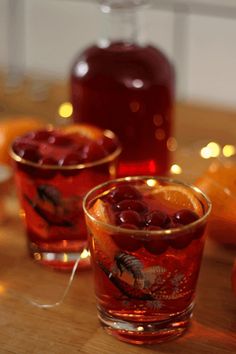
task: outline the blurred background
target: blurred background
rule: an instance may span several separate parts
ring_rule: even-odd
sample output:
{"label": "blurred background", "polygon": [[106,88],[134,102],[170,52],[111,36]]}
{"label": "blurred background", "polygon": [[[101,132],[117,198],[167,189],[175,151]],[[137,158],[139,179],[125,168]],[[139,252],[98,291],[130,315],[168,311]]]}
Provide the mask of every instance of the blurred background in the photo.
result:
{"label": "blurred background", "polygon": [[[65,99],[66,90],[59,85],[55,89],[52,83],[56,81],[65,84],[68,78],[70,66],[77,53],[97,39],[101,22],[101,13],[95,0],[0,0],[0,113],[3,114],[10,109],[12,113],[21,113],[22,109],[21,105],[22,97],[29,99],[29,106],[24,108],[24,113],[33,113],[34,109],[30,102],[41,102],[53,97],[56,105]],[[144,9],[144,25],[146,38],[163,50],[175,65],[177,76],[177,97],[179,101],[184,101],[234,110],[236,109],[236,72],[235,68],[236,60],[236,0],[151,0],[152,6]],[[47,115],[53,112],[43,112],[43,107],[38,104],[37,112],[42,115]],[[21,99],[17,99],[16,93],[21,89]],[[15,93],[12,101],[11,93]],[[9,99],[12,103],[9,108]]]}

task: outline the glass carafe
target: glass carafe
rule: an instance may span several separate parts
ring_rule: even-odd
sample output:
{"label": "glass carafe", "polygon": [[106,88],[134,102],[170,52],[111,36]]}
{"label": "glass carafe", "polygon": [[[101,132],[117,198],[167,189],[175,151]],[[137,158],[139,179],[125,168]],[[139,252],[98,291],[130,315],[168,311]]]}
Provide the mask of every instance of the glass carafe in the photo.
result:
{"label": "glass carafe", "polygon": [[157,48],[140,40],[141,29],[139,25],[140,11],[142,11],[143,0],[101,0],[100,4],[104,19],[104,30],[101,36],[95,44],[90,46],[80,53],[75,60],[71,70],[71,99],[73,106],[73,118],[75,122],[85,122],[90,123],[113,130],[119,137],[123,146],[123,150],[118,169],[118,176],[137,175],[146,175],[150,174],[163,175],[167,174],[170,166],[170,150],[173,119],[174,85],[174,70],[166,56]]}

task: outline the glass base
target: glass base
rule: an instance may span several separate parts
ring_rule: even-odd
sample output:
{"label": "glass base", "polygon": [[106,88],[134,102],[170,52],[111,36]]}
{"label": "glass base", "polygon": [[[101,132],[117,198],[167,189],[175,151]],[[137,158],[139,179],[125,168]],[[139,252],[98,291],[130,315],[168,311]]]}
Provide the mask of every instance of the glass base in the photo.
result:
{"label": "glass base", "polygon": [[91,266],[90,261],[90,253],[86,248],[82,252],[67,252],[69,251],[61,252],[55,252],[45,251],[40,249],[34,244],[29,244],[29,248],[30,256],[38,263],[52,268],[57,270],[70,271],[72,270],[74,266],[79,257],[80,259],[78,266],[78,269],[86,269]]}
{"label": "glass base", "polygon": [[103,327],[107,333],[113,336],[122,341],[138,345],[147,344],[160,343],[168,341],[180,336],[188,329],[192,315],[192,312],[194,304],[191,304],[186,310],[170,317],[168,319],[155,322],[137,322],[125,321],[118,318],[113,317],[103,309],[98,308],[98,317]]}

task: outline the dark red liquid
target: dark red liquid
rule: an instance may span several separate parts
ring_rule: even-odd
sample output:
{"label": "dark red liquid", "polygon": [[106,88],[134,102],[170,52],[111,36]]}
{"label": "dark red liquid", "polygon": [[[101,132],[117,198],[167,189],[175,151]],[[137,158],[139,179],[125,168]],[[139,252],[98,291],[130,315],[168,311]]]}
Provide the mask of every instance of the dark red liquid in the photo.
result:
{"label": "dark red liquid", "polygon": [[[172,198],[164,198],[152,189],[145,188],[141,183],[140,189],[135,189],[130,185],[120,183],[119,186],[105,192],[101,195],[99,190],[99,200],[91,200],[90,214],[101,219],[98,220],[109,220],[112,225],[118,225],[119,227],[108,228],[95,222],[87,217],[87,224],[90,231],[90,248],[92,256],[95,278],[95,288],[99,309],[109,315],[119,320],[138,322],[147,323],[162,321],[169,321],[192,308],[195,295],[195,291],[204,244],[205,221],[199,219],[207,210],[194,193],[182,186],[182,191],[187,192],[199,202],[199,216],[190,209],[183,209],[183,201],[175,199],[174,192]],[[126,221],[122,225],[121,212],[134,212],[134,207],[140,218],[128,221],[129,228]],[[120,337],[128,336],[125,340],[134,342],[137,338],[128,340],[130,333],[120,333]],[[170,232],[162,233],[152,233],[148,231],[161,230]],[[187,322],[184,320],[182,324],[177,322],[176,326],[185,327]],[[148,342],[151,338],[143,338],[138,341]],[[153,213],[159,210],[159,214],[154,217]],[[178,217],[177,224],[172,222]],[[163,188],[168,188],[172,185],[168,185]],[[197,219],[198,223],[193,224]]]}
{"label": "dark red liquid", "polygon": [[[80,133],[81,128],[73,133],[67,133],[63,130],[45,130],[29,133],[16,139],[12,147],[15,164],[15,179],[24,218],[28,239],[28,244],[31,256],[41,263],[59,269],[71,269],[79,255],[86,248],[87,242],[87,234],[82,207],[82,200],[87,191],[97,184],[104,182],[110,178],[114,178],[116,153],[119,148],[115,138],[107,138],[102,130],[97,139],[89,138]],[[89,266],[89,256],[80,260],[80,266]],[[97,128],[88,127],[92,134]]]}
{"label": "dark red liquid", "polygon": [[132,175],[167,174],[170,163],[170,153],[168,146],[172,130],[173,95],[173,70],[165,56],[157,49],[151,46],[142,47],[137,45],[130,45],[120,42],[112,43],[109,47],[104,49],[94,45],[79,55],[72,68],[71,77],[71,98],[74,110],[73,117],[75,122],[88,122],[104,128],[109,128],[117,134],[123,146],[123,150],[118,171],[119,176]]}

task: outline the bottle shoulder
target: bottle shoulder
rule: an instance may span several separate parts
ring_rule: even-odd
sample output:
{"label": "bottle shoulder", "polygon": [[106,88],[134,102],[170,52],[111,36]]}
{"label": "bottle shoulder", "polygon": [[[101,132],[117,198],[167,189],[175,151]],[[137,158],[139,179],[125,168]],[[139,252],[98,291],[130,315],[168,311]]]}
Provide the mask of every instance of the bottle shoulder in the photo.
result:
{"label": "bottle shoulder", "polygon": [[91,78],[98,75],[117,76],[128,75],[132,77],[145,78],[153,81],[158,80],[162,77],[173,77],[173,67],[166,55],[158,48],[152,45],[147,45],[143,46],[135,44],[128,44],[120,42],[116,42],[103,49],[97,45],[92,45],[81,52],[77,57],[72,67],[72,75],[85,79]]}

